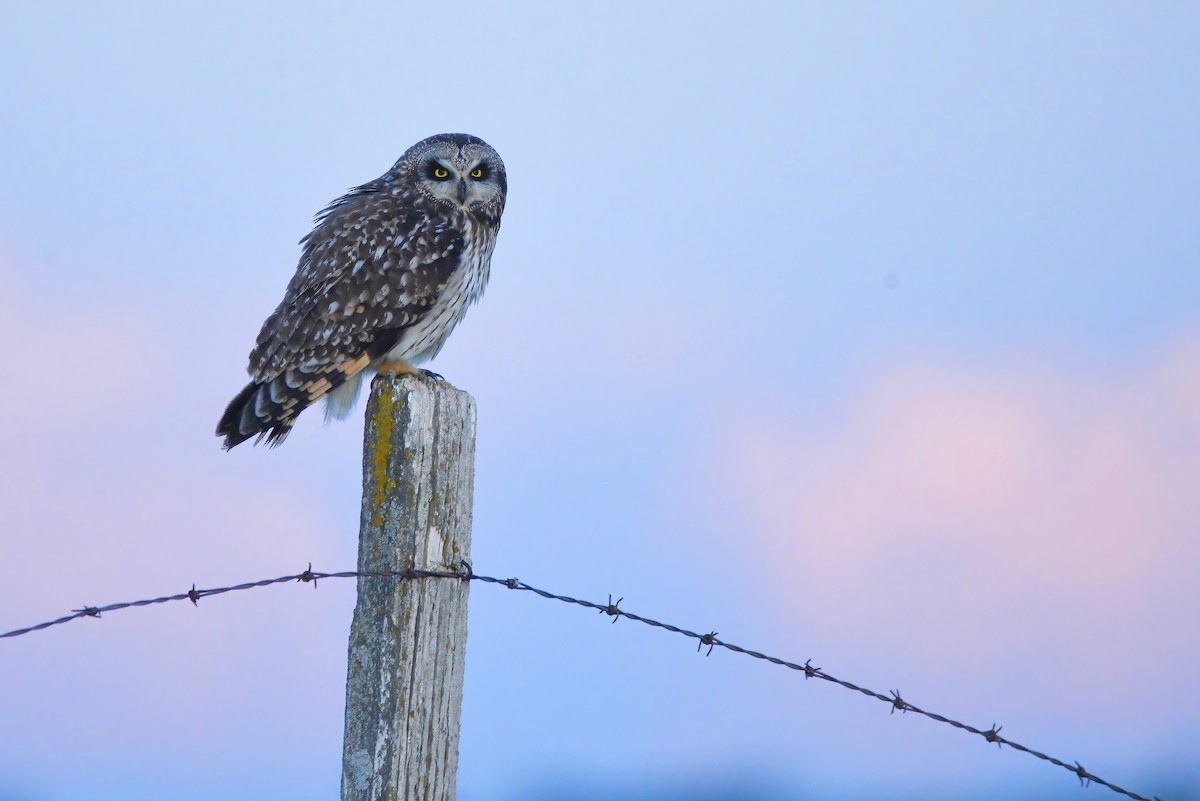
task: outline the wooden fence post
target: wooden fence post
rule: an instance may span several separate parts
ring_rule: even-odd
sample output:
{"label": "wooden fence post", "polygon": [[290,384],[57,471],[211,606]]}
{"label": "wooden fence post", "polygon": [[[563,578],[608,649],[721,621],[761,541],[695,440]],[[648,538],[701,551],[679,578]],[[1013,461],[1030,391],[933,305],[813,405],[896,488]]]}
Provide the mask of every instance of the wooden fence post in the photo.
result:
{"label": "wooden fence post", "polygon": [[[468,582],[442,578],[415,579],[359,578],[357,603],[350,633],[342,789],[342,801],[453,801],[455,794],[467,619]],[[459,571],[470,554],[476,409],[472,397],[446,383],[412,375],[395,379],[378,377],[372,382],[364,445],[364,478],[358,566],[359,571],[419,569]]]}

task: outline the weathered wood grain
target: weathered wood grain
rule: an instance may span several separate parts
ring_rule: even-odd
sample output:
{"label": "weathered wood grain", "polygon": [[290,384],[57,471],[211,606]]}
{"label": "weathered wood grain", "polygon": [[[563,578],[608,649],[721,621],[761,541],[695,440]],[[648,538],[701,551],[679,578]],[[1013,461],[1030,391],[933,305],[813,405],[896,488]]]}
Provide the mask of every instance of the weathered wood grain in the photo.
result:
{"label": "weathered wood grain", "polygon": [[[360,578],[349,646],[342,798],[346,801],[450,801],[454,799],[467,625],[468,582],[442,578],[406,580]],[[419,376],[404,376],[396,379],[379,377],[372,383],[364,445],[364,481],[358,566],[359,571],[407,569],[458,570],[470,554],[476,409],[472,397],[446,383]]]}

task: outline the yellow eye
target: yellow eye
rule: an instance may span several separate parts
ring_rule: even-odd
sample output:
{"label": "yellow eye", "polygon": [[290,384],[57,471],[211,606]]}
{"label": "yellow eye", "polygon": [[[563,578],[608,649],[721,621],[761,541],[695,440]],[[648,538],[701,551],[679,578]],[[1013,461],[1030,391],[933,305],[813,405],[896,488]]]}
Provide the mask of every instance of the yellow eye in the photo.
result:
{"label": "yellow eye", "polygon": [[449,174],[447,169],[439,166],[434,168],[433,173],[434,177],[438,179],[443,179],[447,178]]}
{"label": "yellow eye", "polygon": [[484,172],[482,168],[478,167],[472,170],[470,174],[472,178],[479,179],[483,178]]}

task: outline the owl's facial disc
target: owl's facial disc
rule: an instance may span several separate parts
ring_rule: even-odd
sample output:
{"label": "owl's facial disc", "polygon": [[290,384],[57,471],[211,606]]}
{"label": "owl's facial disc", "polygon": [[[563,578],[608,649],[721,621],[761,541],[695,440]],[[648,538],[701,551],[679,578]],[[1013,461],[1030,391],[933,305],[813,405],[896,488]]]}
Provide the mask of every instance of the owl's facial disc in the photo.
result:
{"label": "owl's facial disc", "polygon": [[503,190],[503,166],[495,152],[489,147],[471,144],[460,147],[452,144],[442,144],[432,148],[420,156],[416,163],[418,184],[425,193],[436,199],[464,209],[493,201]]}

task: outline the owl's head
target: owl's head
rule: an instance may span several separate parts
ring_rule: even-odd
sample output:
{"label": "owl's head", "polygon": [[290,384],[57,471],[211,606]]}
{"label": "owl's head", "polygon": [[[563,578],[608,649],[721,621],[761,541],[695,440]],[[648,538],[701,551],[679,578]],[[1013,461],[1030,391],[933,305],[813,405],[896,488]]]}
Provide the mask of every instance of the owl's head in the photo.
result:
{"label": "owl's head", "polygon": [[488,211],[498,216],[503,209],[507,189],[505,167],[498,153],[482,139],[468,134],[439,134],[423,140],[412,146],[400,159],[392,170],[431,199],[465,210]]}

